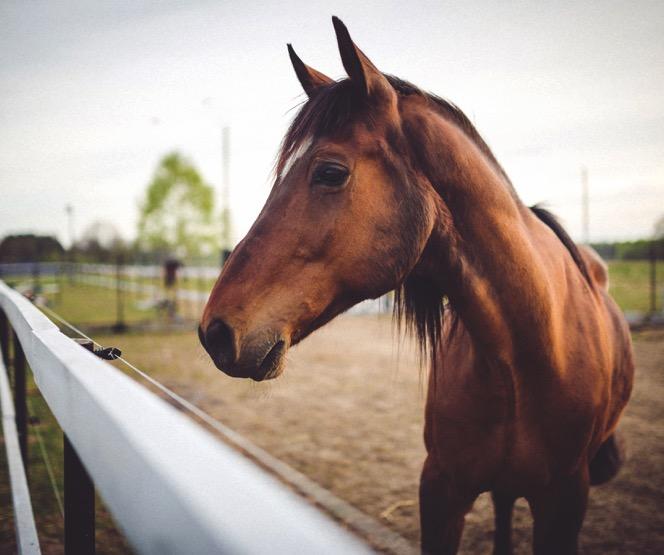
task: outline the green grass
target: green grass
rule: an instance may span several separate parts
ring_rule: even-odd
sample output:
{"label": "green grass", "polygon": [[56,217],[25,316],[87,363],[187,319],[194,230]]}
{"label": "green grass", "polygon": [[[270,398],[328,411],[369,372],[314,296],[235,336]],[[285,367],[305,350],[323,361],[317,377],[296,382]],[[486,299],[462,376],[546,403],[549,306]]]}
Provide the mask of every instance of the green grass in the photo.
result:
{"label": "green grass", "polygon": [[[79,284],[70,284],[66,282],[60,284],[60,291],[56,294],[48,295],[50,308],[72,323],[87,324],[107,324],[115,322],[117,318],[117,308],[116,291],[105,287]],[[148,295],[129,292],[122,292],[123,302],[124,322],[131,323],[154,319],[157,314],[153,308],[142,307],[149,299]]]}
{"label": "green grass", "polygon": [[[648,312],[650,308],[650,263],[646,261],[609,261],[609,292],[623,311]],[[662,294],[664,290],[664,261],[657,263],[658,289],[658,309],[662,311]]]}

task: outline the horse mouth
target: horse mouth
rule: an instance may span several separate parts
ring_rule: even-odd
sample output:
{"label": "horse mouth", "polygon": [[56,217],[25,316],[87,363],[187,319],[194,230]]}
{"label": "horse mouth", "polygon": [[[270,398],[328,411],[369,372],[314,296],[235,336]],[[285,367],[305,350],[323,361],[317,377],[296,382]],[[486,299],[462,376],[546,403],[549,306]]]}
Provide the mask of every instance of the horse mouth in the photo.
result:
{"label": "horse mouth", "polygon": [[283,369],[284,355],[287,348],[284,339],[278,341],[272,346],[263,359],[255,373],[251,376],[254,381],[261,381],[273,379],[279,376]]}

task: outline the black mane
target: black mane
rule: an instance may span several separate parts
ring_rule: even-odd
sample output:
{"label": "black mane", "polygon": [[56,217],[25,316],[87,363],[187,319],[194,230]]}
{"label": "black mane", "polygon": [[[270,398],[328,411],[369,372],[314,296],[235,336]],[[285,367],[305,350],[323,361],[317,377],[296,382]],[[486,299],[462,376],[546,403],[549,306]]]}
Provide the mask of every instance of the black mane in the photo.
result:
{"label": "black mane", "polygon": [[538,205],[530,206],[530,209],[537,217],[551,229],[567,249],[570,253],[575,263],[586,280],[590,285],[591,281],[587,266],[577,246],[567,233],[554,214]]}

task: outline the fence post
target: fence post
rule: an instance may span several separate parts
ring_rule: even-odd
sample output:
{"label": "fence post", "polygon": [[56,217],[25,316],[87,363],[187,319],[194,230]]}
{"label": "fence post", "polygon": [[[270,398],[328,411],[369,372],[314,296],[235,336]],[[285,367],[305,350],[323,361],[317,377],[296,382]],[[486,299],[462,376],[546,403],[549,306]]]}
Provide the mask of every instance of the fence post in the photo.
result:
{"label": "fence post", "polygon": [[116,258],[116,322],[112,330],[117,333],[123,333],[128,329],[124,319],[124,296],[122,279],[123,273],[124,258],[122,254],[118,254]]}
{"label": "fence post", "polygon": [[62,301],[62,296],[63,292],[64,280],[63,278],[64,272],[62,259],[57,263],[56,270],[55,282],[56,286],[56,304],[60,305]]}
{"label": "fence post", "polygon": [[34,262],[32,268],[32,288],[33,296],[36,297],[40,294],[42,290],[41,285],[41,262]]}
{"label": "fence post", "polygon": [[2,351],[2,357],[4,364],[9,372],[9,353],[10,331],[9,322],[4,310],[0,309],[0,347]]}
{"label": "fence post", "polygon": [[[64,457],[64,492],[65,530],[65,555],[86,555],[95,553],[95,494],[93,482],[65,433],[63,433]],[[94,350],[93,342],[85,340],[76,340],[79,344],[90,351]]]}
{"label": "fence post", "polygon": [[27,468],[28,459],[27,454],[27,441],[28,437],[27,422],[26,387],[26,361],[24,352],[18,337],[14,332],[13,337],[13,355],[14,393],[15,417],[20,449],[23,459],[23,464]]}
{"label": "fence post", "polygon": [[657,311],[657,257],[655,241],[651,241],[649,252],[650,264],[650,316],[653,317]]}

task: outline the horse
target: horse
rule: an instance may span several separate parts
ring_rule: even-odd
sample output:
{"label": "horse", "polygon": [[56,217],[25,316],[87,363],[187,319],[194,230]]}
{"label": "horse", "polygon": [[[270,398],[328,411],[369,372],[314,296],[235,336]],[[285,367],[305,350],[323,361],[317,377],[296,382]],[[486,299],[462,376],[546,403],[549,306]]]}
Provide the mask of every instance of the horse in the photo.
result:
{"label": "horse", "polygon": [[334,16],[333,23],[346,78],[336,81],[305,64],[288,44],[290,60],[307,97],[285,135],[275,166],[275,183],[255,223],[230,256],[212,290],[199,325],[199,339],[217,367],[230,376],[262,381],[283,373],[285,351],[356,303],[395,291],[395,318],[413,332],[430,367],[424,436],[427,453],[420,480],[421,545],[424,553],[453,554],[458,550],[466,514],[480,493],[491,492],[495,510],[494,554],[511,553],[511,514],[516,498],[526,497],[534,519],[533,549],[537,555],[576,553],[590,486],[614,477],[624,457],[616,426],[632,390],[634,366],[629,332],[622,314],[607,293],[606,268],[589,249],[579,249],[549,211],[524,205],[507,175],[468,118],[454,104],[377,69],[352,40],[346,26]]}

